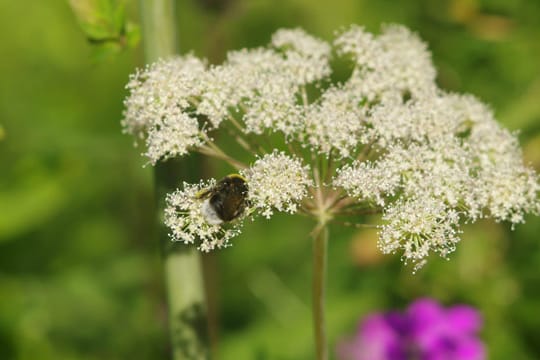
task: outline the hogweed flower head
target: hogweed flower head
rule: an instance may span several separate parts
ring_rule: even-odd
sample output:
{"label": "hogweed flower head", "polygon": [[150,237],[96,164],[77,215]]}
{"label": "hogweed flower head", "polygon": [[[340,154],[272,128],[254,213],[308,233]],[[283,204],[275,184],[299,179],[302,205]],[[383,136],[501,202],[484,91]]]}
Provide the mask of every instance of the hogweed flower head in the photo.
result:
{"label": "hogweed flower head", "polygon": [[[167,198],[166,220],[173,240],[196,244],[205,251],[226,246],[237,233],[244,218],[259,215],[269,219],[276,211],[311,215],[322,225],[342,218],[358,225],[370,214],[381,214],[379,248],[386,253],[399,252],[404,260],[421,266],[429,254],[435,252],[446,258],[459,241],[460,223],[489,218],[514,224],[523,222],[526,213],[540,212],[538,175],[523,163],[516,136],[498,125],[491,109],[473,96],[448,93],[438,88],[435,82],[436,74],[428,47],[418,36],[403,26],[389,25],[382,28],[380,34],[372,34],[355,25],[337,33],[330,44],[299,29],[284,29],[276,31],[267,47],[231,51],[221,65],[212,65],[191,55],[162,60],[137,72],[130,78],[122,123],[124,130],[144,142],[146,158],[152,163],[197,152],[229,162],[247,185],[241,199],[226,192],[223,180],[213,180],[193,185],[186,184]],[[334,57],[347,59],[352,67],[349,78],[339,82],[332,82]],[[223,136],[231,136],[244,150],[240,155],[218,145]],[[242,204],[236,215],[224,220],[219,217],[221,211],[234,211],[237,204]],[[197,196],[201,193],[212,194],[213,198]]]}
{"label": "hogweed flower head", "polygon": [[426,298],[417,300],[410,305],[406,311],[402,313],[394,311],[386,313],[376,313],[367,315],[360,324],[357,333],[349,339],[340,343],[337,349],[339,359],[344,360],[429,360],[440,359],[463,360],[482,360],[486,358],[484,346],[478,337],[482,322],[481,316],[475,308],[465,305],[457,305],[445,308],[434,300]]}
{"label": "hogweed flower head", "polygon": [[250,167],[241,171],[245,176],[249,185],[248,196],[248,200],[253,208],[258,210],[263,217],[270,218],[273,214],[274,210],[291,213],[295,213],[299,204],[308,194],[308,187],[312,185],[312,181],[309,175],[309,167],[303,165],[300,159],[289,156],[282,152],[279,153],[275,151],[259,159]]}

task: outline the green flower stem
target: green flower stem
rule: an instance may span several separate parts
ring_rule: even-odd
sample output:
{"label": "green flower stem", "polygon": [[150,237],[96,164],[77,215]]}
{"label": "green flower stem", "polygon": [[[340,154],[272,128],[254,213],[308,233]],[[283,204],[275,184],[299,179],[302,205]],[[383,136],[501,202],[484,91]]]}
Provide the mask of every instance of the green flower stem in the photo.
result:
{"label": "green flower stem", "polygon": [[[158,216],[159,236],[165,261],[165,274],[168,299],[170,336],[171,340],[172,356],[173,360],[196,359],[208,359],[210,355],[208,330],[207,311],[201,253],[192,246],[188,246],[182,243],[171,242],[168,236],[168,230],[162,222],[162,217]],[[155,172],[156,197],[158,201],[159,215],[161,215],[165,205],[164,200],[167,192],[171,192],[179,183],[180,179],[191,182],[197,181],[201,171],[199,161],[194,155],[181,160],[172,160],[156,165]]]}
{"label": "green flower stem", "polygon": [[[168,296],[169,320],[172,355],[172,359],[176,360],[187,359],[208,359],[210,355],[208,338],[207,311],[205,296],[203,272],[200,253],[193,248],[182,244],[172,243],[168,238],[161,216],[164,206],[165,195],[173,190],[183,181],[197,182],[201,177],[200,158],[192,155],[189,159],[167,161],[155,167],[155,191],[158,204],[158,213],[159,235],[165,259],[165,273]],[[146,63],[150,63],[177,53],[176,25],[174,15],[174,0],[140,0],[140,7],[144,50]]]}
{"label": "green flower stem", "polygon": [[324,360],[328,359],[328,347],[325,328],[325,295],[326,279],[327,257],[328,229],[326,225],[322,224],[314,231],[313,246],[313,297],[312,302],[316,357],[317,360]]}
{"label": "green flower stem", "polygon": [[154,62],[160,58],[164,58],[178,53],[177,44],[174,0],[139,0],[142,26],[142,40],[144,48],[145,59],[147,63]]}

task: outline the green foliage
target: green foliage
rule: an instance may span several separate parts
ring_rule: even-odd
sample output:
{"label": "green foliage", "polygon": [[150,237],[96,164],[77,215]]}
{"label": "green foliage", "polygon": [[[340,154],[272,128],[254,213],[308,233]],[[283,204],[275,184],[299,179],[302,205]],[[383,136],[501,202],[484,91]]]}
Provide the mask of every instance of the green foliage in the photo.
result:
{"label": "green foliage", "polygon": [[[94,47],[83,40],[70,8],[59,2],[33,2],[31,9],[24,2],[0,2],[0,36],[4,55],[0,64],[0,119],[4,136],[0,143],[0,358],[21,360],[108,359],[166,359],[167,327],[160,255],[152,224],[154,204],[151,173],[129,137],[121,134],[119,122],[127,77],[142,61],[132,49],[117,54],[105,65],[89,62]],[[492,104],[500,121],[511,129],[524,128],[521,137],[525,158],[540,170],[540,90],[539,1],[487,1],[404,2],[341,0],[315,2],[311,1],[229,0],[214,13],[194,1],[177,2],[181,48],[220,61],[228,49],[265,44],[277,26],[301,26],[327,40],[338,27],[355,21],[375,32],[381,22],[401,22],[420,33],[428,42],[439,70],[438,82],[446,89],[472,93]],[[462,240],[449,262],[433,257],[424,270],[413,276],[395,256],[382,256],[375,247],[375,233],[336,226],[330,228],[328,291],[328,333],[333,347],[342,337],[353,332],[359,319],[368,312],[402,307],[418,296],[433,296],[448,304],[464,301],[478,307],[486,319],[482,336],[488,344],[490,359],[540,359],[538,338],[540,298],[540,242],[540,219],[532,218],[512,232],[503,224],[484,222],[467,226]],[[220,359],[313,359],[310,301],[311,291],[311,243],[308,234],[313,225],[305,218],[278,216],[268,222],[261,219],[249,223],[232,247],[206,257],[205,264],[210,277],[211,313],[217,313]],[[117,31],[111,16],[122,2],[95,2],[103,15],[78,18]],[[232,171],[221,164],[210,164],[218,179]]]}
{"label": "green foliage", "polygon": [[132,48],[136,46],[140,39],[140,30],[139,26],[126,20],[126,0],[69,0],[70,5],[88,42],[94,45],[93,57],[95,61],[101,61],[121,51],[126,48]]}

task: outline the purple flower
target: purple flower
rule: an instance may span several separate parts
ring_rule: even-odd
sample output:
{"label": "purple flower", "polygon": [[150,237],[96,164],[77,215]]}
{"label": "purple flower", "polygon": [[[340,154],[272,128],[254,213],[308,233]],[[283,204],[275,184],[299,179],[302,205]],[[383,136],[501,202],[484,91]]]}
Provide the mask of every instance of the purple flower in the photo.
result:
{"label": "purple flower", "polygon": [[377,313],[366,316],[360,325],[357,334],[350,339],[345,341],[338,346],[338,355],[340,359],[347,360],[485,360],[485,351],[482,342],[477,338],[477,334],[480,329],[482,320],[479,314],[474,308],[464,305],[458,305],[445,309],[432,299],[419,299],[410,305],[405,313],[391,312],[383,314]]}

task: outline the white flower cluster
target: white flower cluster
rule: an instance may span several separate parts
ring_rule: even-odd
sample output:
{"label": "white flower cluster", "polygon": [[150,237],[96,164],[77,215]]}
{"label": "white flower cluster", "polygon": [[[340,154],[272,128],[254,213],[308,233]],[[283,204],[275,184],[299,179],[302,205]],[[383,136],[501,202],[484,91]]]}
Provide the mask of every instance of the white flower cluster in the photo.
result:
{"label": "white flower cluster", "polygon": [[[240,233],[240,220],[247,215],[257,212],[269,219],[275,210],[291,213],[296,213],[298,204],[307,194],[307,189],[312,183],[308,175],[308,167],[302,165],[300,160],[288,156],[283,153],[273,152],[256,161],[253,166],[242,171],[248,183],[247,207],[241,215],[225,228],[214,207],[209,201],[209,197],[201,194],[208,193],[211,197],[219,188],[215,179],[194,185],[185,183],[182,190],[177,190],[166,197],[165,223],[171,230],[170,236],[172,240],[183,242],[187,244],[197,243],[200,250],[207,251],[228,246],[230,239]],[[223,202],[231,201],[229,193],[222,193]],[[229,189],[219,191],[231,191]]]}
{"label": "white flower cluster", "polygon": [[298,203],[308,194],[308,187],[312,185],[312,181],[309,175],[309,167],[303,166],[300,159],[289,156],[282,152],[274,152],[259,159],[249,168],[242,171],[241,174],[246,178],[249,185],[249,193],[248,198],[252,207],[260,212],[264,217],[269,218],[273,215],[274,209],[280,211],[291,213],[297,212]]}
{"label": "white flower cluster", "polygon": [[341,158],[349,158],[359,145],[359,144],[367,142],[365,124],[365,110],[358,106],[359,99],[354,92],[349,89],[341,87],[337,87],[328,89],[317,102],[309,106],[306,111],[304,123],[305,128],[306,144],[316,151],[327,156],[334,150]]}
{"label": "white flower cluster", "polygon": [[378,37],[366,32],[362,27],[352,26],[341,34],[334,42],[339,54],[352,56],[357,65],[350,80],[354,85],[356,93],[371,101],[381,97],[387,93],[398,92],[408,92],[412,96],[419,98],[426,93],[430,93],[436,88],[434,82],[436,72],[431,61],[431,55],[426,46],[418,37],[405,27],[397,25],[384,26],[381,33]]}
{"label": "white flower cluster", "polygon": [[190,105],[189,99],[200,91],[197,85],[197,80],[203,73],[205,66],[203,62],[193,56],[189,55],[184,57],[172,59],[167,61],[159,61],[132,75],[126,87],[131,94],[124,102],[125,108],[123,123],[124,131],[140,138],[145,138],[147,149],[145,154],[153,165],[160,159],[185,155],[191,147],[200,146],[202,143],[197,118],[188,112]]}
{"label": "white flower cluster", "polygon": [[268,49],[261,48],[231,52],[223,64],[208,68],[204,62],[190,55],[160,61],[133,75],[127,87],[130,94],[125,101],[126,108],[122,123],[126,132],[145,138],[148,149],[146,153],[152,164],[161,159],[183,155],[204,143],[202,135],[209,129],[218,128],[222,122],[232,116],[230,109],[245,112],[242,119],[245,125],[245,132],[260,134],[265,130],[280,131],[286,134],[297,133],[301,126],[301,107],[296,100],[302,86],[326,78],[330,73],[329,58],[331,49],[328,44],[309,35],[300,29],[277,31]]}
{"label": "white flower cluster", "polygon": [[328,44],[309,35],[303,29],[291,29],[293,30],[285,29],[278,30],[272,37],[272,45],[279,50],[283,51],[285,55],[285,60],[284,67],[289,69],[287,72],[296,78],[288,80],[292,80],[298,84],[305,84],[322,79],[330,75],[331,71],[328,61],[331,50],[331,48]]}
{"label": "white flower cluster", "polygon": [[[314,216],[326,211],[327,219],[340,212],[350,214],[354,209],[370,207],[383,213],[379,246],[385,252],[402,252],[404,259],[421,264],[431,251],[445,256],[453,250],[459,238],[459,222],[491,217],[498,221],[523,222],[525,213],[539,213],[538,193],[540,189],[537,174],[523,163],[516,136],[498,125],[490,109],[472,96],[446,93],[435,85],[436,73],[426,44],[404,26],[390,25],[383,28],[378,36],[355,25],[338,33],[331,44],[320,40],[299,29],[278,30],[267,47],[230,52],[222,65],[210,66],[191,55],[159,62],[133,75],[129,81],[123,124],[125,131],[146,140],[146,156],[153,162],[197,150],[227,160],[231,158],[216,145],[207,133],[226,125],[245,148],[258,151],[254,165],[239,172],[247,180],[248,198],[246,213],[257,212],[268,218],[276,211],[295,212],[300,210]],[[190,243],[200,238],[203,251],[224,246],[239,228],[206,218],[196,191],[213,184],[188,185],[169,196],[166,220],[174,239]],[[352,75],[341,83],[332,83],[332,56],[345,57],[353,63]],[[274,132],[284,136],[278,148],[288,147],[289,153],[273,150]],[[269,143],[271,151],[256,145]],[[316,202],[306,195],[310,192],[318,197]]]}
{"label": "white flower cluster", "polygon": [[459,214],[442,200],[428,197],[417,197],[412,199],[399,200],[385,212],[383,219],[386,223],[382,227],[380,234],[379,247],[384,253],[394,252],[399,250],[403,251],[403,260],[414,262],[417,268],[422,266],[430,251],[434,251],[445,257],[455,250],[455,245],[459,240],[457,226],[459,222]]}
{"label": "white flower cluster", "polygon": [[216,184],[215,179],[207,182],[202,182],[198,184],[191,184],[185,183],[182,190],[179,189],[174,192],[167,195],[166,202],[165,217],[164,221],[166,226],[170,228],[170,236],[172,240],[190,244],[197,243],[199,250],[207,252],[216,248],[222,248],[229,245],[229,240],[240,233],[239,227],[241,223],[234,223],[230,228],[226,228],[215,223],[209,222],[203,211],[204,201],[199,196],[200,192],[213,187]]}
{"label": "white flower cluster", "polygon": [[484,217],[491,217],[498,221],[523,222],[525,212],[539,212],[538,193],[540,189],[537,176],[533,170],[523,165],[515,137],[497,125],[490,110],[472,97],[439,94],[428,99],[424,98],[421,104],[409,104],[401,117],[396,114],[396,122],[403,125],[397,131],[388,126],[378,127],[380,143],[385,145],[375,159],[354,163],[339,169],[333,185],[343,188],[351,196],[362,202],[374,203],[383,208],[385,224],[382,228],[380,247],[385,253],[402,249],[405,260],[419,261],[428,255],[428,250],[433,250],[445,256],[453,249],[457,239],[458,219],[472,221]]}

